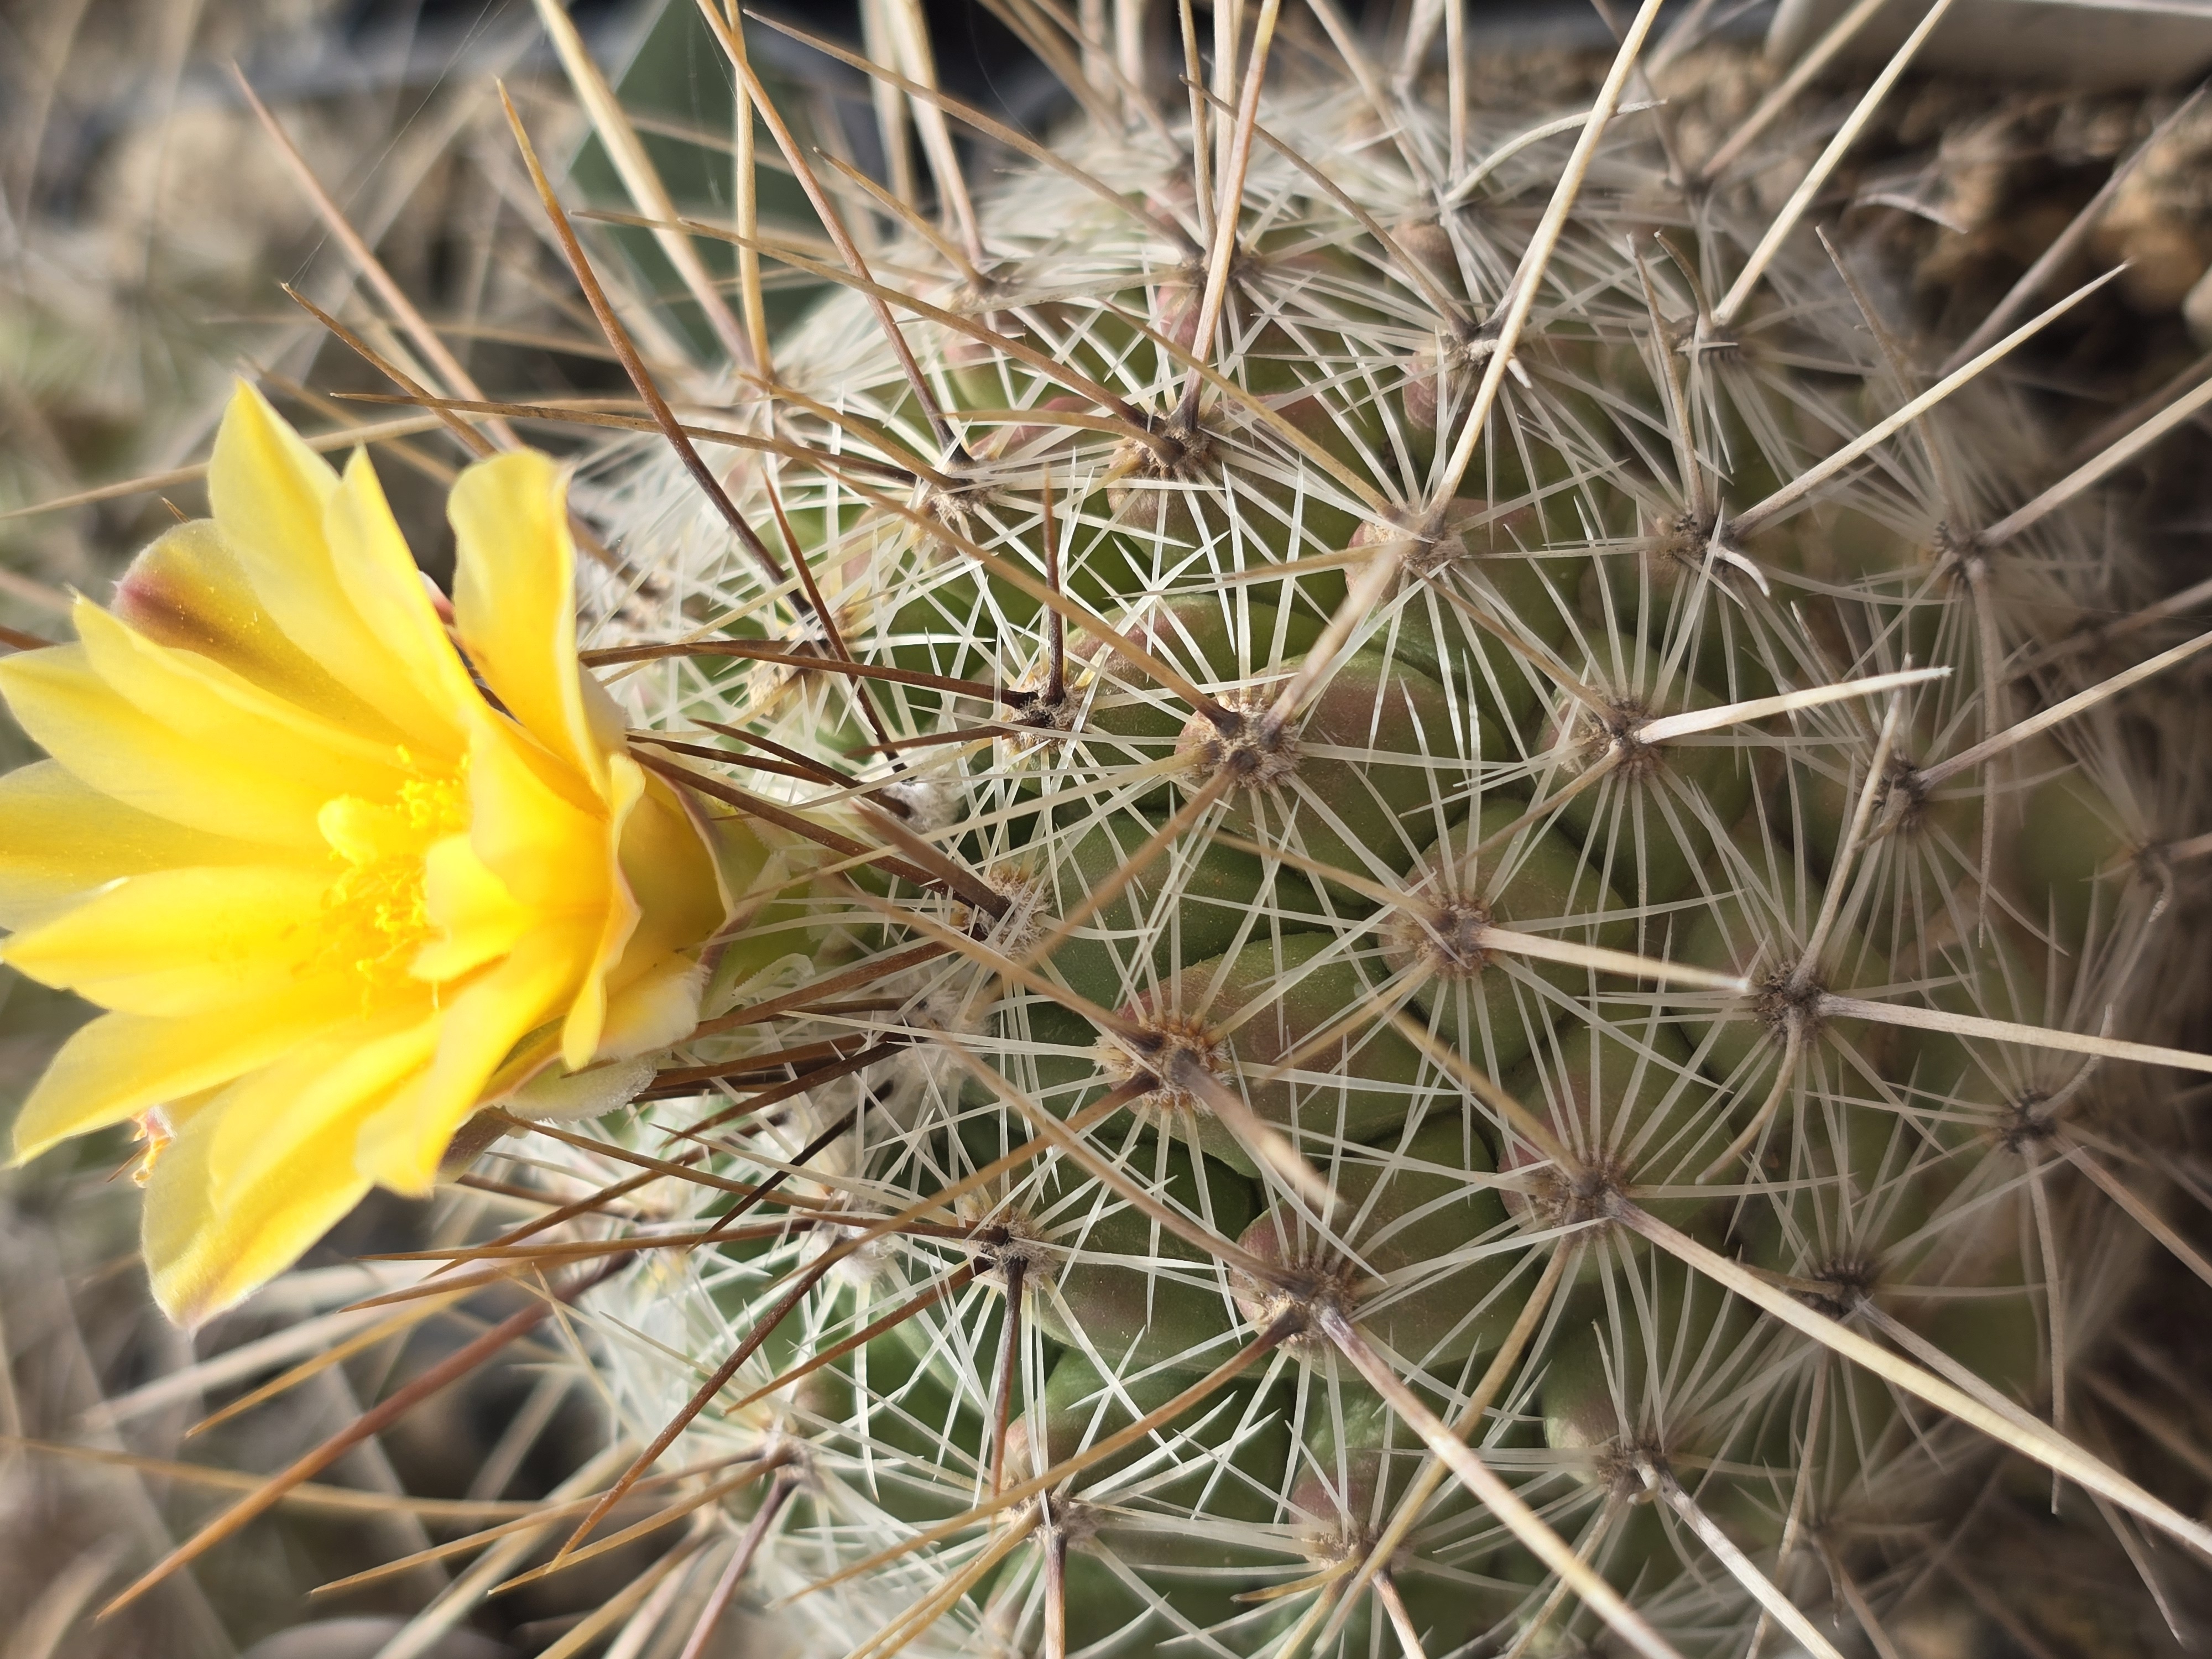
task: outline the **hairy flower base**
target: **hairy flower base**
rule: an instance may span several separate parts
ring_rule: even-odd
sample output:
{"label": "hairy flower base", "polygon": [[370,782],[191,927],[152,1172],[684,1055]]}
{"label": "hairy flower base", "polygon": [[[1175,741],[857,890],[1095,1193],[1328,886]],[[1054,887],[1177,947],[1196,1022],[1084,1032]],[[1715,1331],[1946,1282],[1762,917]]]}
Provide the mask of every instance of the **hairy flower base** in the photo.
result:
{"label": "hairy flower base", "polygon": [[74,990],[111,1010],[69,1041],[26,1106],[15,1130],[17,1158],[131,1117],[149,1121],[146,1251],[161,1305],[186,1322],[219,1311],[289,1264],[374,1184],[424,1193],[454,1132],[469,1115],[558,1061],[569,1071],[666,1045],[693,1027],[703,976],[698,953],[727,912],[713,848],[682,800],[628,757],[619,714],[576,661],[564,480],[546,456],[513,453],[472,466],[454,486],[456,650],[363,456],[337,476],[244,386],[222,422],[209,477],[214,517],[171,531],[133,564],[111,612],[79,602],[78,641],[0,664],[0,684],[18,720],[54,757],[0,779],[0,920],[19,929],[0,956],[34,979]]}

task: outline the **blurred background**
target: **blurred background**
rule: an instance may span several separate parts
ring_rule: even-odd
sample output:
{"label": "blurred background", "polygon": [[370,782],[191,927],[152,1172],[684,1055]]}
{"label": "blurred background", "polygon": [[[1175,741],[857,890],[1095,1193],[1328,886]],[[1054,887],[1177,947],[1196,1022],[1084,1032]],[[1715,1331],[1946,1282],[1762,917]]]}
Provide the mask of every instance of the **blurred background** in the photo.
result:
{"label": "blurred background", "polygon": [[[286,282],[402,364],[413,351],[331,228],[340,214],[487,389],[539,398],[623,386],[547,240],[493,91],[502,76],[572,201],[627,205],[526,0],[0,0],[0,625],[62,638],[73,592],[97,598],[138,546],[205,505],[198,468],[234,374],[256,377],[301,427],[342,451],[363,428],[418,557],[441,578],[451,562],[441,504],[461,453],[431,420],[337,396],[388,384],[281,292]],[[281,1285],[200,1332],[176,1332],[151,1311],[137,1264],[131,1143],[121,1133],[81,1141],[0,1182],[0,1659],[473,1658],[602,1650],[590,1617],[638,1568],[621,1553],[440,1620],[407,1623],[451,1592],[448,1567],[433,1563],[334,1595],[312,1589],[511,1515],[575,1471],[601,1443],[598,1402],[551,1338],[472,1376],[322,1474],[309,1492],[110,1620],[92,1612],[210,1514],[507,1310],[483,1298],[379,1343],[345,1305],[404,1276],[355,1258],[481,1232],[484,1194],[461,1191],[421,1206],[374,1198]],[[2119,73],[2095,92],[2047,83],[2030,66],[1976,76],[1971,31],[1940,76],[1913,81],[1858,149],[1831,205],[1894,246],[1911,305],[1928,326],[2000,292],[2176,100]],[[2036,348],[2057,410],[2084,436],[2161,386],[2212,371],[2212,121],[2191,117],[2116,197],[2067,285],[2118,258],[2135,261],[2125,281]],[[688,0],[581,0],[572,13],[687,210],[726,217],[731,96]],[[2026,1615],[1941,1597],[1913,1627],[1917,1659],[2058,1658],[2164,1651],[2159,1618],[2099,1601],[2096,1586],[2132,1575],[2067,1533],[2016,1540]],[[1058,85],[982,0],[932,0],[942,78],[957,95],[1039,134],[1068,111]],[[811,136],[879,178],[893,174],[860,75],[759,28],[756,59]],[[2154,540],[2201,575],[2212,439],[2199,430],[2166,445],[2135,486]],[[1608,35],[1586,0],[1475,8],[1482,32],[1570,88]],[[0,969],[0,1125],[86,1009]],[[1756,54],[1771,7],[1716,10],[1734,42],[1680,91],[1686,121],[1740,115],[1769,76]],[[2141,1386],[2201,1419],[2202,1338],[2179,1332],[2141,1360]],[[585,233],[640,294],[675,286],[646,239],[601,222]],[[279,1399],[191,1431],[289,1366],[339,1355]],[[706,362],[706,341],[675,302],[655,307],[661,351]],[[803,27],[858,40],[856,7],[845,0],[786,9]],[[240,76],[264,99],[328,201],[320,205],[247,102]],[[765,1626],[732,1626],[727,1651],[780,1651]],[[2192,65],[2163,47],[2138,79],[2169,82]],[[0,720],[0,768],[34,752]]]}

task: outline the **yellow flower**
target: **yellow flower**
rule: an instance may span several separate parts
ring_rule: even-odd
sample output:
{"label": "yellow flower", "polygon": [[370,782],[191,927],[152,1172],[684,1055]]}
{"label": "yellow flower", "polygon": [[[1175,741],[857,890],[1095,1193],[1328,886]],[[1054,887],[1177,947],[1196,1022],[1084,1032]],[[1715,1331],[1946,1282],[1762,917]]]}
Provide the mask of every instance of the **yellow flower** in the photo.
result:
{"label": "yellow flower", "polygon": [[51,758],[0,778],[0,922],[17,929],[0,958],[110,1009],[65,1043],[15,1124],[18,1162],[70,1137],[137,1117],[161,1155],[149,1166],[144,1240],[156,1298],[173,1318],[192,1322],[229,1305],[292,1262],[374,1184],[422,1194],[462,1121],[557,1061],[569,1071],[666,1046],[693,1029],[704,974],[698,956],[727,914],[714,848],[684,800],[629,757],[616,707],[576,659],[564,479],[546,456],[512,453],[471,466],[453,487],[455,650],[363,454],[338,475],[243,385],[224,418],[208,476],[214,519],[180,525],[142,554],[119,586],[112,612],[78,602],[78,641],[0,663],[0,694]]}

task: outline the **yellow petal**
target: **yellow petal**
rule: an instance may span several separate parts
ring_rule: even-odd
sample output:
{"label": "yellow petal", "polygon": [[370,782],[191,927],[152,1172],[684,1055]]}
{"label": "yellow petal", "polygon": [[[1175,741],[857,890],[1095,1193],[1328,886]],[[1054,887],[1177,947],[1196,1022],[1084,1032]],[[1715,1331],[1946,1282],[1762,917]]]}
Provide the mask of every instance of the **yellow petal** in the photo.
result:
{"label": "yellow petal", "polygon": [[244,1199],[249,1192],[289,1165],[306,1164],[328,1129],[342,1123],[353,1132],[428,1063],[435,1051],[443,1016],[437,1011],[418,1006],[398,1011],[297,1048],[229,1086],[206,1109],[220,1116],[207,1166],[210,1186],[218,1205]]}
{"label": "yellow petal", "polygon": [[550,752],[574,767],[595,790],[604,787],[603,734],[595,732],[585,705],[574,640],[574,549],[566,522],[565,487],[559,470],[548,456],[517,451],[475,464],[464,472],[449,496],[448,514],[456,534],[455,613],[459,633],[472,661],[501,704]]}
{"label": "yellow petal", "polygon": [[[577,988],[562,1025],[562,1059],[572,1073],[586,1065],[599,1048],[606,1012],[606,975],[617,964],[641,914],[624,880],[609,882],[594,961]],[[609,819],[601,857],[608,869],[615,869],[626,823],[643,796],[645,774],[626,754],[609,757]]]}
{"label": "yellow petal", "polygon": [[152,1107],[224,1084],[264,1064],[295,1044],[359,1016],[358,981],[349,975],[322,975],[240,1011],[216,1017],[159,1018],[125,1013],[109,1013],[81,1028],[64,1043],[17,1116],[14,1132],[15,1159],[25,1161],[64,1139],[118,1123]]}
{"label": "yellow petal", "polygon": [[0,927],[24,928],[50,918],[116,878],[168,867],[261,863],[269,858],[268,848],[191,830],[136,810],[87,787],[55,763],[43,760],[0,776]]}
{"label": "yellow petal", "polygon": [[435,1056],[427,1071],[403,1088],[362,1127],[356,1153],[358,1170],[379,1183],[406,1194],[426,1194],[434,1182],[440,1157],[456,1130],[485,1097],[487,1086],[518,1041],[562,1010],[589,964],[596,934],[578,927],[549,927],[529,936],[506,959],[447,998]]}
{"label": "yellow petal", "polygon": [[152,641],[220,661],[249,682],[344,726],[398,740],[403,733],[334,678],[311,654],[288,638],[257,599],[239,561],[212,520],[199,520],[173,527],[139,554],[118,584],[111,609],[118,617]]}
{"label": "yellow petal", "polygon": [[263,771],[276,773],[324,796],[351,790],[387,793],[396,790],[405,775],[396,767],[398,746],[337,725],[255,685],[212,659],[160,645],[133,632],[96,607],[80,599],[74,615],[88,665],[108,687],[140,713],[190,741],[222,749]]}
{"label": "yellow petal", "polygon": [[469,767],[471,843],[477,855],[520,904],[541,911],[599,913],[614,878],[602,819],[565,797],[531,752],[526,738],[488,712],[477,723]]}
{"label": "yellow petal", "polygon": [[83,783],[146,813],[214,835],[230,835],[276,847],[320,852],[324,843],[315,820],[324,796],[311,787],[264,769],[222,747],[188,740],[126,702],[91,671],[82,646],[60,646],[0,659],[0,691],[26,732]]}
{"label": "yellow petal", "polygon": [[325,519],[340,483],[329,465],[306,446],[253,388],[240,381],[223,419],[210,459],[208,485],[215,520],[261,605],[293,643],[313,654],[346,689],[404,731],[428,738],[449,726],[450,714],[434,703],[433,690],[417,684],[404,658],[386,647],[356,609],[336,571]]}
{"label": "yellow petal", "polygon": [[326,506],[325,530],[341,585],[366,627],[407,667],[444,719],[438,736],[445,751],[457,756],[465,743],[465,732],[456,719],[459,712],[483,701],[431,602],[365,452],[356,452],[345,468],[340,489]]}
{"label": "yellow petal", "polygon": [[617,842],[620,870],[642,913],[635,940],[661,949],[692,949],[720,928],[727,915],[727,898],[703,828],[670,786],[659,778],[648,778],[643,796],[624,822]]}
{"label": "yellow petal", "polygon": [[706,975],[697,961],[699,948],[718,931],[727,912],[717,869],[699,828],[665,783],[648,777],[628,756],[614,756],[609,760],[612,803],[610,831],[623,878],[618,891],[628,902],[611,905],[601,947],[596,998],[585,988],[563,1027],[563,1060],[572,1071],[592,1056],[632,1056],[680,1040],[696,1025]]}
{"label": "yellow petal", "polygon": [[130,877],[43,927],[19,933],[0,949],[0,958],[45,984],[69,988],[108,1008],[141,1015],[176,1016],[205,1012],[282,993],[328,948],[323,912],[331,870],[300,865],[163,869]]}
{"label": "yellow petal", "polygon": [[156,1302],[171,1320],[189,1328],[226,1310],[292,1264],[367,1193],[369,1184],[351,1167],[349,1125],[337,1123],[295,1150],[290,1164],[249,1189],[228,1194],[218,1203],[208,1181],[208,1158],[220,1119],[204,1108],[178,1125],[176,1137],[155,1164],[148,1184],[143,1224],[143,1246]]}
{"label": "yellow petal", "polygon": [[477,855],[468,837],[456,835],[433,844],[425,859],[426,913],[439,937],[419,951],[409,969],[415,978],[428,981],[452,980],[509,952],[533,925],[534,914],[514,901],[505,885]]}

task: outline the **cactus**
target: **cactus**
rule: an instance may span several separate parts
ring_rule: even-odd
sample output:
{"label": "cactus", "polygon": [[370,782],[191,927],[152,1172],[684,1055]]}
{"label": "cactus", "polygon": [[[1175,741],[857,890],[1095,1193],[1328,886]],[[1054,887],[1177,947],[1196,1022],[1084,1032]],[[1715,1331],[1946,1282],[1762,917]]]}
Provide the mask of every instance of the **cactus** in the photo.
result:
{"label": "cactus", "polygon": [[[1045,33],[1088,113],[1045,150],[937,92],[916,7],[886,0],[879,81],[931,167],[934,221],[806,149],[763,99],[730,21],[708,15],[830,244],[670,221],[641,160],[626,177],[668,246],[717,235],[739,250],[733,302],[692,253],[675,265],[730,361],[714,416],[670,412],[538,171],[563,240],[659,430],[592,463],[613,556],[581,596],[642,766],[774,843],[775,879],[738,896],[702,1024],[599,1125],[543,1128],[526,1155],[586,1196],[501,1243],[549,1272],[622,1240],[574,1297],[597,1375],[641,1450],[581,1519],[579,1548],[649,1474],[690,1470],[719,1520],[666,1558],[690,1589],[641,1599],[697,1656],[742,1586],[784,1598],[820,1653],[1712,1654],[1877,1649],[1919,1548],[2013,1458],[2090,1494],[2112,1522],[2212,1553],[2212,1536],[2084,1437],[2079,1397],[2112,1313],[2173,1234],[2160,1176],[2203,988],[2183,935],[2205,811],[2202,739],[2157,677],[2212,637],[2166,646],[2159,575],[2093,488],[2212,394],[2193,392],[2069,468],[2008,360],[2090,295],[2020,293],[1966,341],[1914,341],[1880,254],[1830,246],[1808,216],[1857,117],[1778,211],[1751,180],[1785,145],[1687,155],[1644,68],[1656,0],[1578,105],[1471,97],[1455,21],[1446,76],[1382,69],[1329,5],[1218,7],[1216,34]],[[840,290],[771,338],[763,262]],[[963,178],[952,123],[1022,149],[1011,173]],[[1206,83],[1164,92],[1155,46]],[[619,159],[620,110],[586,96]]]}
{"label": "cactus", "polygon": [[1775,218],[1730,170],[1687,184],[1662,111],[1621,111],[1650,7],[1581,112],[1455,105],[1417,77],[1389,87],[1339,28],[1334,76],[1276,67],[1267,3],[1172,115],[1094,47],[1091,122],[1012,174],[972,188],[950,164],[925,58],[882,75],[921,127],[944,215],[836,259],[736,240],[845,290],[738,370],[738,459],[713,502],[666,450],[617,469],[611,515],[628,556],[627,691],[662,774],[815,845],[823,872],[783,916],[784,959],[740,983],[601,1158],[682,1144],[706,1171],[657,1213],[716,1240],[591,1292],[611,1331],[601,1371],[651,1451],[757,1460],[730,1570],[793,1597],[821,1652],[1556,1652],[1747,1653],[1774,1632],[1816,1653],[1873,1642],[1910,1552],[2008,1449],[2201,1549],[2205,1531],[2075,1442],[2069,1393],[2160,1221],[2115,1172],[2166,1136],[2172,1079],[2206,1062],[2168,1046],[2199,988],[2178,948],[2172,848],[2194,830],[2202,754],[2136,683],[2195,647],[2089,652],[2080,629],[2157,596],[2130,544],[2063,486],[2003,359],[2083,296],[2012,315],[1929,371],[1861,272],[1796,222],[1818,175]]}
{"label": "cactus", "polygon": [[619,1413],[660,1455],[756,1460],[724,1590],[746,1571],[812,1624],[815,1650],[863,1653],[1752,1652],[1773,1632],[1817,1654],[1873,1643],[1911,1551],[2009,1450],[2200,1550],[2212,1536],[2073,1438],[2081,1365],[2164,1223],[2118,1163],[2156,1155],[2177,1076],[2208,1062],[2170,1046],[2201,987],[2179,947],[2172,849],[2197,830],[2202,750],[2137,683],[2191,651],[2081,632],[2158,595],[2124,533],[2075,501],[2113,459],[2061,477],[2004,360],[2085,295],[2013,306],[1950,364],[1928,368],[1864,272],[1799,222],[1819,173],[1775,216],[1732,170],[1686,172],[1662,109],[1626,109],[1651,6],[1580,110],[1466,105],[1459,82],[1386,81],[1323,6],[1336,72],[1285,70],[1271,0],[1217,40],[1210,88],[1149,102],[1139,59],[1087,46],[1089,123],[1009,175],[971,185],[953,166],[921,48],[879,74],[918,123],[943,211],[863,254],[803,149],[785,158],[823,206],[840,257],[734,240],[844,290],[768,347],[750,283],[720,500],[667,448],[611,466],[625,573],[603,588],[644,751],[664,776],[813,846],[821,873],[716,988],[718,1012],[596,1156],[688,1149],[659,1211],[691,1248],[592,1291]]}

